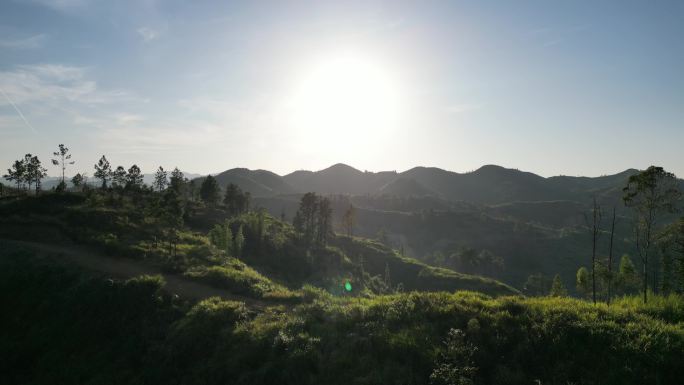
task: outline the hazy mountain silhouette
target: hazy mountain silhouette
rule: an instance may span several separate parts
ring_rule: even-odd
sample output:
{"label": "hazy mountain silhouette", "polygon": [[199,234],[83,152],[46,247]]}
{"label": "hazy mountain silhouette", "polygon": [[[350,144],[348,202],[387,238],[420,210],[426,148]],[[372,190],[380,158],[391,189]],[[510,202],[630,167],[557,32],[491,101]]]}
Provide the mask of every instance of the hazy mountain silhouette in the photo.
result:
{"label": "hazy mountain silhouette", "polygon": [[598,177],[584,177],[556,176],[547,178],[528,172],[492,165],[487,165],[469,173],[458,173],[433,167],[416,167],[400,173],[394,171],[378,172],[364,172],[347,165],[339,163],[325,169],[317,171],[299,170],[281,177],[269,171],[238,168],[228,170],[216,175],[216,179],[223,188],[230,183],[236,184],[256,197],[265,197],[295,193],[314,192],[326,194],[379,195],[394,195],[402,197],[431,195],[450,201],[465,201],[490,205],[514,202],[554,201],[563,200],[585,200],[594,195],[604,196],[617,199],[629,176],[639,171],[631,168],[617,174]]}

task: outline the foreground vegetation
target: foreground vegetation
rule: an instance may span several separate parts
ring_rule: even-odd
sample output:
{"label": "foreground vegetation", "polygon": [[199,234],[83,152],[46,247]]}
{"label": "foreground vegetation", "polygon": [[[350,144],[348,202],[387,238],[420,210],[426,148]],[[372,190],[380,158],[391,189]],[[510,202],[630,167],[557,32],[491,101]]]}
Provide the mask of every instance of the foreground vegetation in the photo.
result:
{"label": "foreground vegetation", "polygon": [[[251,205],[251,196],[232,183],[223,191],[211,175],[198,186],[174,169],[169,180],[161,166],[156,175],[154,189],[145,185],[138,167],[112,169],[104,155],[95,167],[99,189],[77,180],[70,189],[64,181],[52,192],[26,192],[29,185],[40,186],[41,168],[31,166],[32,155],[9,171],[17,185],[0,202],[0,299],[8,314],[0,322],[0,372],[5,383],[178,384],[576,384],[677,384],[684,373],[684,298],[681,293],[681,222],[671,226],[660,244],[664,255],[671,255],[661,294],[644,291],[650,302],[628,294],[640,282],[634,264],[624,255],[616,275],[608,269],[607,291],[597,283],[597,254],[593,254],[592,269],[581,268],[577,275],[578,291],[588,297],[590,281],[592,298],[605,296],[610,303],[594,303],[570,298],[559,274],[552,280],[540,274],[530,275],[523,288],[526,298],[517,289],[493,279],[466,273],[501,271],[504,260],[490,251],[461,248],[449,258],[436,254],[423,263],[389,247],[382,233],[376,241],[353,236],[357,212],[352,205],[344,207],[344,236],[333,232],[334,201],[312,193],[303,194],[291,224]],[[163,276],[142,276],[118,280],[61,263],[64,258],[45,251],[57,243],[64,249],[110,256],[137,266],[151,265],[172,283],[205,288],[198,303],[166,290]],[[68,150],[61,145],[55,165],[69,165]],[[29,241],[29,245],[6,242],[1,238]],[[30,245],[41,241],[41,255]],[[232,301],[205,296],[218,293]]]}
{"label": "foreground vegetation", "polygon": [[0,299],[9,313],[0,319],[0,354],[7,358],[0,363],[5,383],[39,384],[46,383],[118,384],[122,383],[207,384],[231,383],[242,384],[528,384],[532,383],[555,384],[577,383],[588,384],[677,384],[684,373],[684,312],[682,296],[656,297],[645,307],[637,297],[627,297],[610,306],[563,298],[491,297],[473,292],[403,293],[366,298],[334,296],[319,289],[307,288],[305,302],[290,308],[278,306],[261,311],[250,310],[245,304],[211,298],[193,305],[166,295],[159,277],[143,277],[117,282],[40,259],[23,250],[5,251],[0,262]]}

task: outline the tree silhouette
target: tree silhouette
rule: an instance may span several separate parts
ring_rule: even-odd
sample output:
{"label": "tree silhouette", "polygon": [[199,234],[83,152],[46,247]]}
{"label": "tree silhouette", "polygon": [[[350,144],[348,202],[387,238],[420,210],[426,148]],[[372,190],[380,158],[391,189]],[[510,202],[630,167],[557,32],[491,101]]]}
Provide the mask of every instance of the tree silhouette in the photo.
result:
{"label": "tree silhouette", "polygon": [[84,178],[82,174],[78,173],[72,177],[71,181],[74,187],[77,189],[81,188],[83,184],[84,180]]}
{"label": "tree silhouette", "polygon": [[169,184],[169,188],[173,190],[178,194],[183,194],[184,190],[185,181],[184,174],[176,167],[171,173]]}
{"label": "tree silhouette", "polygon": [[125,168],[122,166],[117,166],[117,167],[112,173],[112,186],[118,189],[121,190],[126,186],[127,180],[127,174]]}
{"label": "tree silhouette", "polygon": [[59,159],[52,159],[52,164],[55,165],[60,166],[62,171],[62,179],[61,183],[65,186],[65,171],[67,164],[72,166],[75,162],[70,160],[71,158],[71,154],[69,154],[69,149],[63,144],[58,144],[58,150],[52,154]]}
{"label": "tree silhouette", "polygon": [[206,203],[212,205],[216,204],[219,200],[220,194],[220,188],[216,180],[212,175],[208,175],[201,184],[200,189],[200,198]]}
{"label": "tree silhouette", "polygon": [[129,169],[126,176],[126,188],[136,190],[140,189],[143,185],[143,177],[140,168],[134,164]]}
{"label": "tree silhouette", "polygon": [[103,155],[96,165],[94,166],[95,170],[94,176],[101,180],[101,188],[106,190],[108,182],[111,180],[112,174],[111,166],[109,162],[104,155]]}
{"label": "tree silhouette", "polygon": [[8,173],[2,176],[8,180],[13,181],[16,185],[17,190],[20,190],[25,180],[26,167],[22,160],[17,160],[13,163],[11,168],[7,170]]}
{"label": "tree silhouette", "polygon": [[160,192],[165,189],[168,183],[167,176],[168,176],[166,171],[164,170],[162,166],[160,166],[155,174],[154,185],[157,189]]}

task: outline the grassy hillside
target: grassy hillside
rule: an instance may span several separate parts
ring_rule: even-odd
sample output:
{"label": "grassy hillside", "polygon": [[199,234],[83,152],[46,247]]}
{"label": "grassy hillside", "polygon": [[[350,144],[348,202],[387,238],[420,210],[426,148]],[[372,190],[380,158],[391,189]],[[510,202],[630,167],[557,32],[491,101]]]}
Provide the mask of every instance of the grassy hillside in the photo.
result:
{"label": "grassy hillside", "polygon": [[[434,268],[400,254],[378,243],[358,238],[334,237],[329,245],[312,247],[303,244],[291,225],[263,213],[253,212],[232,218],[220,207],[208,207],[198,202],[189,202],[184,215],[186,226],[171,231],[163,216],[154,214],[157,200],[156,193],[122,198],[94,193],[88,195],[74,194],[51,194],[0,201],[0,237],[32,241],[38,239],[43,242],[83,244],[113,256],[135,258],[185,276],[253,297],[292,297],[304,285],[311,284],[324,288],[331,292],[342,293],[341,286],[349,280],[355,287],[353,294],[385,293],[397,290],[420,290],[431,291],[478,290],[492,295],[515,294],[517,290],[494,280]],[[232,234],[243,233],[244,244],[239,255],[232,255],[210,243],[207,233],[216,225],[228,227]],[[391,276],[391,285],[385,282],[386,271]]]}
{"label": "grassy hillside", "polygon": [[287,310],[277,307],[255,312],[241,303],[211,298],[195,304],[182,302],[161,292],[164,283],[155,277],[142,277],[125,281],[113,281],[37,260],[31,254],[2,250],[0,261],[0,300],[9,313],[0,319],[0,369],[5,383],[156,384],[443,384],[462,383],[485,384],[575,383],[590,384],[678,384],[684,374],[681,358],[684,353],[684,297],[656,297],[647,308],[628,297],[609,307],[571,299],[504,297],[496,299],[477,293],[415,293],[363,298],[336,297],[311,289],[305,302]]}

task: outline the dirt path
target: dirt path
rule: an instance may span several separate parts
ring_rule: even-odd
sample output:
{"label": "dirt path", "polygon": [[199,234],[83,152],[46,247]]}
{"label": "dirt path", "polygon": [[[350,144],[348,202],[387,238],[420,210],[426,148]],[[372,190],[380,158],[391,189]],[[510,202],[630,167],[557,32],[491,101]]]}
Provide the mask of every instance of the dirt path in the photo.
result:
{"label": "dirt path", "polygon": [[195,300],[199,300],[216,296],[225,299],[243,302],[250,307],[260,309],[279,304],[235,294],[223,289],[213,287],[209,285],[190,280],[180,275],[167,273],[156,267],[137,260],[104,256],[78,245],[57,245],[1,239],[0,244],[0,251],[2,243],[17,245],[33,251],[39,251],[44,255],[55,259],[61,262],[73,263],[85,269],[105,273],[117,278],[130,278],[142,275],[161,275],[166,282],[164,290],[172,294],[176,294],[183,298]]}

